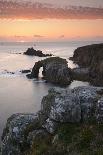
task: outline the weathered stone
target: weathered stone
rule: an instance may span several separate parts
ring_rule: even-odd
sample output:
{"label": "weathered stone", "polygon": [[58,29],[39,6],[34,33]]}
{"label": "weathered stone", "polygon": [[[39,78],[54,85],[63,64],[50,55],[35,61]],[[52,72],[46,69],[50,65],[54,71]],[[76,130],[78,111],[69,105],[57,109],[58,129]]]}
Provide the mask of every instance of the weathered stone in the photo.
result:
{"label": "weathered stone", "polygon": [[46,123],[41,126],[46,129],[48,132],[52,134],[56,132],[54,131],[56,131],[58,127],[58,123],[53,120],[52,121],[49,117],[45,122]]}
{"label": "weathered stone", "polygon": [[64,59],[57,57],[52,57],[50,58],[49,58],[36,62],[32,70],[31,74],[27,75],[28,78],[37,78],[39,73],[39,70],[42,66],[43,68],[43,73],[42,71],[45,80],[49,82],[54,83],[60,85],[69,85],[71,82],[72,81],[71,70],[72,69],[68,68],[67,61]]}
{"label": "weathered stone", "polygon": [[103,97],[101,97],[98,101],[97,105],[96,114],[97,118],[96,116],[98,123],[103,123]]}
{"label": "weathered stone", "polygon": [[[69,89],[61,89],[53,88],[50,90],[49,91],[48,95],[44,97],[42,101],[42,105],[41,110],[45,117],[44,122],[49,118],[54,121],[63,123],[64,122],[72,122],[70,123],[77,122],[83,122],[88,121],[94,119],[96,119],[96,112],[98,99],[100,96],[98,93],[98,92],[103,89],[99,87],[78,87],[71,90]],[[41,117],[42,119],[42,114]]]}
{"label": "weathered stone", "polygon": [[89,81],[90,77],[89,79],[89,68],[85,68],[77,67],[79,68],[75,68],[71,70],[72,74],[72,76],[73,80],[84,81]]}
{"label": "weathered stone", "polygon": [[28,147],[28,145],[26,141],[26,137],[28,136],[29,132],[33,130],[35,127],[35,129],[38,128],[38,124],[39,124],[38,120],[38,116],[33,114],[15,114],[11,116],[8,120],[2,136],[2,155],[15,155],[13,154],[17,155],[21,155],[23,151],[24,152],[26,147]]}
{"label": "weathered stone", "polygon": [[99,124],[103,124],[103,87],[99,87],[83,86],[82,87],[78,87],[73,89],[65,88],[67,89],[59,88],[52,88],[48,91],[48,95],[43,98],[41,106],[41,110],[37,115],[31,114],[15,114],[11,116],[8,120],[2,136],[2,142],[1,151],[2,155],[24,155],[24,152],[33,145],[36,141],[38,138],[38,141],[44,137],[45,138],[50,134],[54,135],[59,127],[61,125],[69,123],[69,124],[80,123],[86,124],[91,122]]}

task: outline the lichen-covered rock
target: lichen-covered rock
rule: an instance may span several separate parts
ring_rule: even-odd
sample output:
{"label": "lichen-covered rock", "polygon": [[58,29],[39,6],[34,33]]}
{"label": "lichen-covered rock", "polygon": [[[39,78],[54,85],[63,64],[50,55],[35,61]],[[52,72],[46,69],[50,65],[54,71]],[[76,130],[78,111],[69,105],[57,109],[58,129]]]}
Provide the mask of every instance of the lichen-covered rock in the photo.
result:
{"label": "lichen-covered rock", "polygon": [[80,122],[81,116],[81,112],[80,105],[75,95],[75,94],[72,93],[72,91],[65,91],[65,93],[58,94],[54,99],[54,104],[51,106],[50,115],[49,117],[54,120],[56,121],[63,122]]}
{"label": "lichen-covered rock", "polygon": [[103,123],[103,97],[102,97],[98,100],[97,107],[97,112],[96,110],[97,116],[96,114],[97,118],[98,123]]}
{"label": "lichen-covered rock", "polygon": [[[81,125],[81,126],[85,124],[97,124],[97,128],[99,124],[103,124],[103,87],[81,86],[83,87],[72,88],[74,89],[65,88],[67,89],[61,88],[52,88],[48,91],[48,95],[42,98],[41,109],[38,113],[37,115],[33,114],[15,114],[11,116],[8,120],[2,136],[2,140],[1,153],[3,155],[24,155],[26,151],[32,147],[33,146],[37,147],[38,146],[41,148],[41,152],[45,150],[45,147],[48,149],[47,145],[50,139],[48,138],[56,134],[60,126],[69,124],[70,127],[74,125]],[[46,146],[43,145],[43,138],[45,139],[46,145]],[[42,143],[43,147],[44,148],[40,147],[40,140]],[[75,131],[74,127],[68,131],[74,130],[72,131],[74,132]],[[52,150],[49,150],[52,155]],[[89,134],[91,134],[91,131],[89,131]],[[91,127],[90,130],[92,129]],[[85,139],[85,134],[84,137]],[[47,152],[49,155],[48,151]]]}
{"label": "lichen-covered rock", "polygon": [[2,155],[21,155],[23,151],[24,152],[26,147],[28,147],[28,142],[27,144],[26,138],[30,131],[32,131],[34,127],[38,129],[39,124],[38,117],[37,115],[31,114],[15,114],[13,115],[9,118],[7,122],[6,127],[3,132],[2,139]]}
{"label": "lichen-covered rock", "polygon": [[71,82],[72,81],[71,70],[72,69],[68,68],[68,65],[66,60],[58,57],[53,57],[49,58],[36,62],[32,70],[31,74],[28,74],[27,77],[30,78],[37,78],[39,73],[39,70],[42,66],[43,68],[43,73],[42,71],[45,80],[49,82],[54,83],[60,85],[69,85]]}
{"label": "lichen-covered rock", "polygon": [[[49,91],[48,95],[44,97],[42,101],[41,108],[42,114],[44,114],[45,115],[45,119],[43,120],[47,120],[48,118],[57,122],[65,123],[66,122],[73,123],[80,122],[84,122],[89,121],[95,119],[96,121],[96,116],[97,116],[96,112],[98,100],[101,96],[98,92],[103,89],[99,87],[93,87],[89,86],[91,87],[79,87],[72,89],[63,89],[53,88],[50,90]],[[44,115],[40,115],[42,120],[42,116]]]}
{"label": "lichen-covered rock", "polygon": [[55,120],[51,120],[49,117],[42,126],[44,128],[50,133],[52,134],[57,130],[58,126],[59,123],[54,121]]}

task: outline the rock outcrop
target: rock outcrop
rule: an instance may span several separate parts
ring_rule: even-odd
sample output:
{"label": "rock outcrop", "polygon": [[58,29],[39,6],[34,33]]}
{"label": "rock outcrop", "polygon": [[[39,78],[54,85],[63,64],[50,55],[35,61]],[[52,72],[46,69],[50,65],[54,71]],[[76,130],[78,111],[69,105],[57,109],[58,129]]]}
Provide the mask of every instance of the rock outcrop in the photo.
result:
{"label": "rock outcrop", "polygon": [[89,68],[77,67],[79,68],[73,68],[71,71],[73,80],[84,81],[89,81],[90,80],[89,73]]}
{"label": "rock outcrop", "polygon": [[21,70],[20,72],[24,74],[29,73],[32,71],[29,69],[25,69],[27,70]]}
{"label": "rock outcrop", "polygon": [[74,51],[74,54],[72,58],[69,58],[74,61],[74,63],[78,64],[81,67],[90,69],[89,70],[89,74],[90,82],[95,85],[99,86],[103,85],[103,44],[92,44],[94,45],[90,45],[78,48]]}
{"label": "rock outcrop", "polygon": [[[41,110],[36,114],[15,114],[11,116],[8,120],[2,136],[2,142],[1,151],[2,155],[23,155],[27,154],[29,155],[33,154],[33,150],[36,155],[50,154],[51,155],[60,153],[66,155],[70,154],[69,151],[72,151],[67,147],[71,147],[72,144],[74,149],[76,146],[77,148],[80,141],[80,145],[79,147],[85,143],[84,147],[88,147],[87,144],[90,146],[91,138],[97,142],[97,136],[100,134],[99,139],[103,141],[101,132],[97,133],[96,134],[97,126],[100,125],[99,127],[103,124],[103,87],[92,87],[78,87],[73,89],[53,88],[49,90],[48,95],[43,98],[41,105]],[[63,134],[63,138],[66,136],[66,142],[69,141],[66,145],[61,143],[62,142],[64,143],[65,139],[59,140]],[[94,132],[93,128],[94,124],[97,124],[95,132]],[[75,136],[75,141],[73,143],[73,137],[71,136]],[[90,136],[84,134],[85,129],[87,134]],[[97,146],[102,146],[103,142]],[[73,144],[77,144],[74,148]],[[93,130],[93,134],[92,135],[91,130]],[[72,139],[71,144],[70,142],[71,137]],[[64,131],[64,130],[68,130],[68,132]],[[83,123],[85,125],[83,128]],[[69,136],[67,140],[68,133]],[[80,139],[84,136],[82,140]],[[92,142],[92,147],[94,144]],[[77,140],[76,138],[77,133]],[[83,132],[83,134],[80,133]],[[74,134],[75,131],[75,135]]]}
{"label": "rock outcrop", "polygon": [[42,71],[43,77],[47,82],[49,82],[54,83],[60,85],[67,85],[71,83],[72,79],[71,73],[71,69],[69,68],[68,67],[67,61],[64,59],[57,57],[52,57],[50,58],[49,58],[36,62],[32,70],[31,74],[27,75],[28,78],[37,78],[39,74],[39,70],[42,66],[43,68],[43,73]]}
{"label": "rock outcrop", "polygon": [[32,48],[28,48],[26,52],[23,53],[26,55],[32,56],[45,57],[52,56],[52,54],[45,54],[40,50],[36,50]]}

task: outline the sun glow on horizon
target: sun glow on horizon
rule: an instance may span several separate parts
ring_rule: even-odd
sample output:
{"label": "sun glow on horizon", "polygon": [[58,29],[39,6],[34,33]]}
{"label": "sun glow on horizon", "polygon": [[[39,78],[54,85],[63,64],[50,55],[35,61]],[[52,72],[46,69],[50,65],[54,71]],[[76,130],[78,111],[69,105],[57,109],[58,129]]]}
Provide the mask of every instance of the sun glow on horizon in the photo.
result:
{"label": "sun glow on horizon", "polygon": [[64,20],[50,19],[46,20],[42,19],[34,20],[4,20],[0,19],[0,40],[4,39],[9,40],[7,39],[17,41],[23,42],[28,41],[39,41],[58,40],[63,40],[83,38],[90,38],[97,37],[102,38],[103,36],[103,21],[102,19],[98,20],[76,20],[78,19],[72,20]]}

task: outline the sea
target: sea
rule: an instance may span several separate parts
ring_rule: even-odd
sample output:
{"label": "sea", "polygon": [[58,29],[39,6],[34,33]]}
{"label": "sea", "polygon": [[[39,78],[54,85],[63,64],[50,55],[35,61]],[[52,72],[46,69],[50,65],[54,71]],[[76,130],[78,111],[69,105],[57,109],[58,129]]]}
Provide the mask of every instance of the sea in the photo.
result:
{"label": "sea", "polygon": [[[51,53],[55,56],[58,56],[64,58],[68,61],[68,66],[71,68],[77,67],[73,62],[69,60],[69,57],[73,56],[73,53],[76,48],[82,46],[94,43],[98,43],[94,41],[89,42],[85,41],[68,41],[64,42],[1,42],[0,45],[0,138],[1,136],[4,128],[8,117],[15,113],[35,113],[40,110],[41,106],[41,101],[43,97],[44,96],[48,93],[48,89],[52,87],[55,87],[55,85],[49,83],[45,83],[45,82],[42,78],[42,68],[40,69],[39,78],[40,79],[33,79],[31,80],[26,78],[26,74],[23,74],[19,71],[27,69],[32,69],[32,68],[36,62],[45,58],[42,58],[34,56],[29,56],[23,55],[23,51],[24,53],[28,48],[32,47],[37,50],[42,50],[44,54],[45,53]],[[86,86],[90,84],[87,82],[78,81],[74,81],[67,87],[72,88],[79,86]]]}

